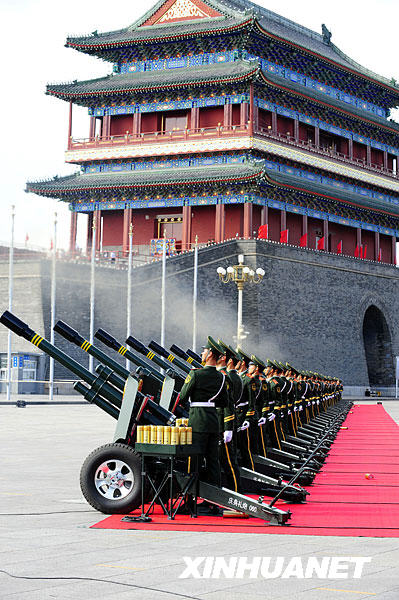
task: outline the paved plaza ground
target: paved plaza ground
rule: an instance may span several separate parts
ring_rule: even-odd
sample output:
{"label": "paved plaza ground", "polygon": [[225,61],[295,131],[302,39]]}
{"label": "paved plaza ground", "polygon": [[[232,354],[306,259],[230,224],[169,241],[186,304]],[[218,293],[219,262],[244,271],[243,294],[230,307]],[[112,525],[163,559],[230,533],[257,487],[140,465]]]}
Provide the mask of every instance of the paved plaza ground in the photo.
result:
{"label": "paved plaza ground", "polygon": [[[97,600],[125,599],[156,600],[191,598],[210,600],[331,600],[372,598],[376,600],[399,600],[399,539],[327,537],[258,534],[126,531],[89,529],[103,517],[87,505],[81,494],[79,486],[79,471],[84,458],[95,448],[112,440],[114,421],[96,407],[76,402],[77,396],[59,399],[73,404],[32,405],[22,408],[2,404],[0,408],[0,446],[1,454],[0,491],[0,600],[70,600],[74,599]],[[184,556],[240,556],[244,557],[273,556],[293,557],[370,556],[373,560],[366,565],[361,579],[225,579],[178,579],[185,567]],[[383,404],[389,413],[399,423],[399,401],[392,400]]]}

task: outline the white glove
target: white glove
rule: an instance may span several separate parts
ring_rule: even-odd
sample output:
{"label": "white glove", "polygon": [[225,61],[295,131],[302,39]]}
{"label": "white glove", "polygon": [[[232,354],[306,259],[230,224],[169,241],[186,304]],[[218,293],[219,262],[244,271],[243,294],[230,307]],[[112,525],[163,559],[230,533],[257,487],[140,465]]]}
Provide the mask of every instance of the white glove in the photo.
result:
{"label": "white glove", "polygon": [[288,410],[288,415],[292,414],[291,413],[291,410]]}
{"label": "white glove", "polygon": [[249,428],[250,426],[250,424],[246,419],[242,424],[240,429],[243,430],[245,430]]}
{"label": "white glove", "polygon": [[295,406],[294,408],[294,412],[297,412],[298,408],[298,407]]}
{"label": "white glove", "polygon": [[319,399],[318,401],[317,399],[316,404],[319,405],[320,403]]}
{"label": "white glove", "polygon": [[261,417],[258,421],[258,425],[261,426],[262,426],[266,423],[266,419],[265,417]]}
{"label": "white glove", "polygon": [[304,410],[303,409],[302,405],[300,405],[298,409],[300,411]]}
{"label": "white glove", "polygon": [[312,405],[315,405],[315,401],[312,401]]}
{"label": "white glove", "polygon": [[233,431],[224,431],[224,443],[226,444],[232,441]]}
{"label": "white glove", "polygon": [[269,422],[273,421],[276,417],[277,416],[273,413],[270,413],[268,416],[268,420]]}

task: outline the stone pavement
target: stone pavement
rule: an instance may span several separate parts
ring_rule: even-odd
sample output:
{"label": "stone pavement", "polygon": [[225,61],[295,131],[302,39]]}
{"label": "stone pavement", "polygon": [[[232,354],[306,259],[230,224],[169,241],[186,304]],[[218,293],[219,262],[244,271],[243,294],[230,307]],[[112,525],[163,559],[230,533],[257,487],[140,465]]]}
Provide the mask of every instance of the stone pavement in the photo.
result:
{"label": "stone pavement", "polygon": [[[89,529],[103,517],[88,506],[81,495],[79,485],[79,471],[84,458],[95,448],[112,440],[114,422],[93,405],[28,405],[24,410],[13,406],[0,406],[0,444],[2,468],[0,474],[0,600],[69,600],[77,598],[92,600],[126,599],[157,600],[192,598],[211,600],[330,600],[371,598],[378,600],[399,600],[399,539],[354,538],[216,533],[122,531]],[[362,579],[251,579],[246,576],[242,579],[178,579],[185,567],[183,556],[241,556],[250,558],[258,556],[289,557],[371,556],[373,561],[365,567]],[[386,403],[386,409],[399,423],[399,401]]]}

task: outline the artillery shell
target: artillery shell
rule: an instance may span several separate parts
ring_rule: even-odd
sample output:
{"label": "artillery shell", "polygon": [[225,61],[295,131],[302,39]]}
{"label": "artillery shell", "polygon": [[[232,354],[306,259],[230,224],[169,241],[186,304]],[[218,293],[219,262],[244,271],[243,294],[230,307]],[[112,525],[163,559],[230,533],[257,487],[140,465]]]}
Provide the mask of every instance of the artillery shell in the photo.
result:
{"label": "artillery shell", "polygon": [[192,427],[187,427],[186,430],[186,443],[189,445],[193,444],[192,443]]}
{"label": "artillery shell", "polygon": [[143,439],[144,427],[142,426],[138,426],[137,429],[137,443],[143,443]]}
{"label": "artillery shell", "polygon": [[171,444],[171,427],[169,426],[164,426],[164,432],[163,443],[169,445]]}
{"label": "artillery shell", "polygon": [[157,444],[157,430],[156,426],[152,425],[150,427],[150,443],[153,444]]}
{"label": "artillery shell", "polygon": [[163,426],[157,426],[156,431],[156,439],[157,439],[156,443],[159,444],[163,444]]}
{"label": "artillery shell", "polygon": [[185,427],[180,427],[179,430],[180,444],[182,445],[186,445],[186,431],[187,431]]}
{"label": "artillery shell", "polygon": [[148,444],[150,440],[150,426],[144,426],[143,428],[143,432],[142,443]]}
{"label": "artillery shell", "polygon": [[172,427],[171,430],[171,445],[178,445],[179,441],[179,428],[177,427]]}
{"label": "artillery shell", "polygon": [[186,427],[188,427],[189,420],[188,418],[184,418],[182,419],[183,423],[182,424]]}
{"label": "artillery shell", "polygon": [[181,427],[182,425],[183,418],[182,420],[182,418],[178,418],[177,420],[176,418],[176,427]]}

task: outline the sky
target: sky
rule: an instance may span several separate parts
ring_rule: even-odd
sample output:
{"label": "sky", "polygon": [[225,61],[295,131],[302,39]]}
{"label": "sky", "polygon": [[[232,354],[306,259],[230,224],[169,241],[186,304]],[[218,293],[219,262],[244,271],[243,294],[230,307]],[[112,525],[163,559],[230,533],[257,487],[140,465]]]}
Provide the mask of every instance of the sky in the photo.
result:
{"label": "sky", "polygon": [[[68,123],[68,103],[45,95],[46,83],[90,79],[103,76],[111,72],[111,64],[64,47],[67,36],[89,33],[95,30],[108,31],[128,26],[155,4],[155,0],[127,1],[83,0],[0,0],[0,10],[2,62],[1,124],[2,138],[0,154],[1,183],[0,208],[0,244],[10,241],[11,206],[15,204],[15,242],[23,245],[28,235],[28,244],[49,248],[54,231],[55,212],[57,212],[57,246],[68,249],[70,214],[66,203],[25,193],[25,181],[39,180],[76,171],[76,166],[64,164]],[[258,0],[258,4],[318,32],[324,22],[332,34],[332,40],[338,47],[352,58],[373,71],[399,81],[398,25],[399,19],[399,0],[336,0],[332,3],[315,0]],[[73,137],[87,137],[89,126],[87,109],[74,107]],[[79,216],[78,245],[84,248],[86,216]],[[394,117],[399,123],[399,111],[395,111]]]}

